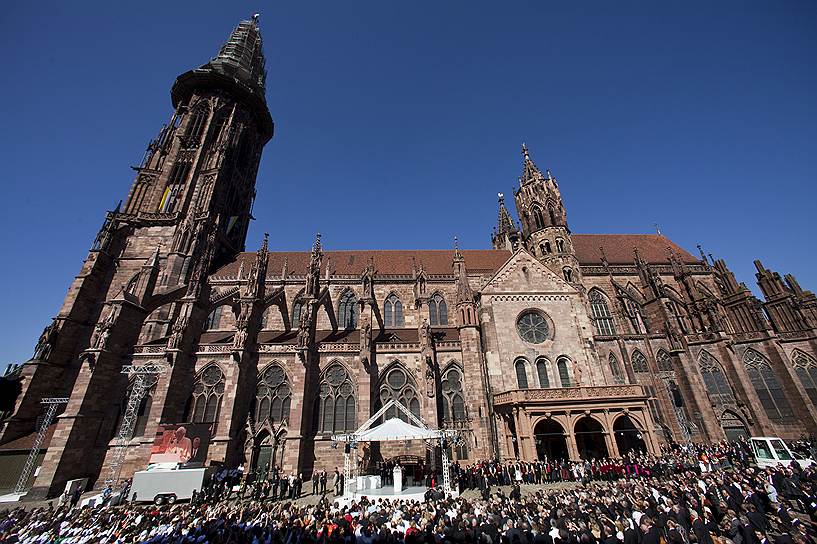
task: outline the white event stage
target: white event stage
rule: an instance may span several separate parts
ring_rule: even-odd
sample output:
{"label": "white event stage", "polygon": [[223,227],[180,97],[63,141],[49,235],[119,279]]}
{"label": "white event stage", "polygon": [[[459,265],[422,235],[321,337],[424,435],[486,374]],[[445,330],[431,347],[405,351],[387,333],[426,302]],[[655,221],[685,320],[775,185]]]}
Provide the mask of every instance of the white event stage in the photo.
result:
{"label": "white event stage", "polygon": [[[347,444],[344,455],[344,489],[343,502],[347,502],[365,497],[372,499],[394,499],[423,501],[428,488],[424,486],[404,487],[402,470],[399,466],[395,467],[393,485],[383,486],[380,476],[353,475],[350,450],[356,451],[357,444],[363,442],[379,442],[423,440],[430,447],[440,446],[442,459],[443,489],[446,495],[454,495],[455,491],[451,487],[451,466],[444,443],[446,439],[456,438],[457,433],[453,431],[430,429],[417,418],[405,406],[391,399],[354,433],[333,436],[331,440]],[[395,417],[391,418],[376,427],[371,426],[393,406],[403,413],[412,424]]]}

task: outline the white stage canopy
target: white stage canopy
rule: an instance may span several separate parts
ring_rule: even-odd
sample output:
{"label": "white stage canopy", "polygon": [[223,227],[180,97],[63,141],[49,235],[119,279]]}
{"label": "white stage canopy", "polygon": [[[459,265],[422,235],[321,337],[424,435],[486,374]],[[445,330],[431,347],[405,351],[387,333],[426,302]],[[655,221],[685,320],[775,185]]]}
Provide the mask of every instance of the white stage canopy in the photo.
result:
{"label": "white stage canopy", "polygon": [[422,440],[439,439],[442,433],[439,431],[433,431],[426,428],[415,426],[405,422],[398,418],[392,418],[377,426],[356,434],[355,439],[362,442],[396,441],[411,440]]}

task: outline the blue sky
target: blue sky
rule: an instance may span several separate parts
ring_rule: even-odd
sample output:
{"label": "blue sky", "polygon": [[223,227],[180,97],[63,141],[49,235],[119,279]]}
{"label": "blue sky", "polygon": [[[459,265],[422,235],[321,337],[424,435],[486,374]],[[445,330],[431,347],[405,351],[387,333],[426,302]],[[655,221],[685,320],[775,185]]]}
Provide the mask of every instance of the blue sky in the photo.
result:
{"label": "blue sky", "polygon": [[171,114],[169,90],[175,76],[211,58],[239,19],[261,11],[268,71],[268,101],[277,129],[264,154],[248,247],[254,250],[267,230],[274,249],[306,250],[319,229],[327,248],[448,248],[456,234],[465,248],[489,248],[498,190],[509,194],[521,169],[520,142],[526,141],[536,162],[559,177],[573,232],[651,232],[657,222],[665,234],[692,252],[697,242],[729,264],[741,280],[754,285],[753,259],[798,277],[805,288],[817,289],[815,178],[817,167],[817,4],[813,2],[270,2],[35,2],[4,4],[0,35],[4,57],[0,92],[3,123],[0,139],[4,167],[0,216],[6,256],[0,275],[4,299],[0,364],[27,360],[43,326],[55,315],[105,215],[126,194],[145,146]]}

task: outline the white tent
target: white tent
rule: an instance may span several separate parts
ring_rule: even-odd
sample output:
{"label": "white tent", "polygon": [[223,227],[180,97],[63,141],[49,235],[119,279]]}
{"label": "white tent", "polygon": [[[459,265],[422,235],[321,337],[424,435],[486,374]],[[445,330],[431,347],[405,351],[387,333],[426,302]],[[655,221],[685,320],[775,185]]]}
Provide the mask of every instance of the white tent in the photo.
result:
{"label": "white tent", "polygon": [[398,418],[391,418],[380,425],[357,434],[356,440],[363,442],[398,441],[407,440],[428,440],[440,438],[441,432],[435,431],[409,424]]}

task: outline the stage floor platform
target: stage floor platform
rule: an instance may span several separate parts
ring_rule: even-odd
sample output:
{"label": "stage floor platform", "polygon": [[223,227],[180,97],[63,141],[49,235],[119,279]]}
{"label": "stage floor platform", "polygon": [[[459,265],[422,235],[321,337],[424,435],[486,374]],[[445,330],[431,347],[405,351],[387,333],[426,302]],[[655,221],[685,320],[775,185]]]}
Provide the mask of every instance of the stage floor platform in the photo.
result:
{"label": "stage floor platform", "polygon": [[402,492],[396,494],[393,486],[382,486],[384,487],[373,489],[364,489],[359,492],[355,491],[349,496],[344,496],[343,499],[358,500],[363,497],[367,497],[371,501],[375,501],[378,499],[401,500],[408,501],[415,500],[420,502],[424,502],[425,494],[428,488],[424,486],[415,486],[403,488]]}

